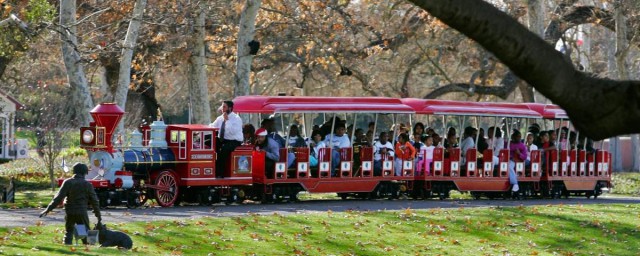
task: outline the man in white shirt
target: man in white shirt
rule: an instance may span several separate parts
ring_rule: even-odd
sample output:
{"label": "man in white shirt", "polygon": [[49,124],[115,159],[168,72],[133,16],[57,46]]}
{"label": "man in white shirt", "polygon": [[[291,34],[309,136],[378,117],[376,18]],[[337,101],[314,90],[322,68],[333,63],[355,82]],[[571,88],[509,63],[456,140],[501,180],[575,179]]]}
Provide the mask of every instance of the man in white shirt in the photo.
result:
{"label": "man in white shirt", "polygon": [[214,122],[209,125],[211,127],[220,129],[218,131],[217,157],[216,161],[216,177],[223,177],[225,170],[228,170],[231,152],[243,142],[244,138],[242,131],[242,120],[237,114],[233,112],[233,101],[223,101],[221,106],[222,110],[222,115],[218,116]]}
{"label": "man in white shirt", "polygon": [[389,136],[388,136],[387,132],[381,132],[379,137],[379,141],[377,141],[373,144],[374,152],[374,176],[378,176],[382,175],[382,161],[387,159],[384,159],[383,160],[383,156],[386,158],[387,156],[394,157],[394,147],[391,142],[388,141]]}
{"label": "man in white shirt", "polygon": [[340,157],[339,148],[351,148],[351,143],[347,134],[346,136],[346,130],[345,126],[341,124],[336,127],[334,134],[330,134],[326,136],[325,140],[325,144],[330,147],[333,148],[332,153],[332,176],[337,176],[337,168],[340,162]]}

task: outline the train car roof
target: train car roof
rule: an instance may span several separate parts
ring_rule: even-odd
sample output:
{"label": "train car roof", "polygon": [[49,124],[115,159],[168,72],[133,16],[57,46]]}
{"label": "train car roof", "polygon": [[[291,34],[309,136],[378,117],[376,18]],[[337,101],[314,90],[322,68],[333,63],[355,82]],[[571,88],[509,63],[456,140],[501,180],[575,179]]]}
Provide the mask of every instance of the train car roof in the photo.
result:
{"label": "train car roof", "polygon": [[413,108],[404,104],[400,99],[384,97],[323,97],[301,96],[241,96],[234,99],[234,112],[239,113],[260,113],[264,114],[283,113],[320,113],[324,112],[341,113],[347,112],[368,113],[405,113],[410,114],[415,112]]}
{"label": "train car roof", "polygon": [[193,130],[198,129],[214,129],[208,125],[200,124],[169,124],[168,126],[177,128]]}
{"label": "train car roof", "polygon": [[446,115],[488,116],[489,117],[512,117],[535,118],[542,118],[540,113],[531,109],[526,105],[510,103],[482,102],[471,102],[442,100],[405,98],[401,101],[410,106],[415,110],[417,114]]}
{"label": "train car roof", "polygon": [[531,103],[522,103],[525,105],[530,109],[537,112],[541,114],[543,118],[550,119],[569,119],[568,115],[567,114],[563,109],[558,106],[553,104]]}

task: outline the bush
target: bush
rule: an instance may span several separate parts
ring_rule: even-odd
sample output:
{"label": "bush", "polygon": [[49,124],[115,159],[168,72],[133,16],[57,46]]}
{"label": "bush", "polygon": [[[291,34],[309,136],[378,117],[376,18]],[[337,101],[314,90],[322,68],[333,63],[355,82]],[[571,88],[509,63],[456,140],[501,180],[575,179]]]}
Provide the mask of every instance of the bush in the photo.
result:
{"label": "bush", "polygon": [[87,157],[87,153],[86,150],[78,147],[72,147],[62,151],[60,157],[69,158],[77,157],[81,157],[82,156]]}
{"label": "bush", "polygon": [[640,173],[633,172],[613,173],[612,178],[612,193],[617,194],[628,195],[632,195],[636,196],[640,195]]}
{"label": "bush", "polygon": [[[43,189],[50,188],[50,182],[47,170],[45,167],[43,161],[39,158],[33,157],[28,159],[19,159],[2,164],[0,168],[0,184],[8,184],[9,177],[15,177],[17,188],[22,190]],[[57,164],[54,176],[57,178],[69,178],[72,174],[63,172],[60,164],[62,160],[61,156],[57,161]],[[87,163],[88,159],[85,152],[84,155],[76,156],[71,156],[65,159],[68,165],[75,162],[80,162]]]}

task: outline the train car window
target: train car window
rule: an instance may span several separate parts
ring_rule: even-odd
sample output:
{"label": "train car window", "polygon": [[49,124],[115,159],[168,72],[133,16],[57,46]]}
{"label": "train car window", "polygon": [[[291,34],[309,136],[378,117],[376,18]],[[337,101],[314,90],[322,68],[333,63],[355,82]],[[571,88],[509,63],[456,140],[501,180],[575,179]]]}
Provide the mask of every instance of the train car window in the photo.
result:
{"label": "train car window", "polygon": [[206,149],[212,149],[213,147],[213,139],[212,141],[213,136],[213,132],[211,131],[207,131],[203,132],[203,139],[204,137],[203,144],[203,148]]}
{"label": "train car window", "polygon": [[197,150],[208,150],[213,148],[213,142],[212,140],[213,136],[213,132],[211,131],[194,131],[192,134],[192,149]]}
{"label": "train car window", "polygon": [[179,139],[178,132],[179,131],[171,131],[170,137],[171,139],[171,141],[169,142],[173,143],[177,143]]}
{"label": "train car window", "polygon": [[193,132],[192,135],[192,149],[201,149],[202,147],[202,132]]}

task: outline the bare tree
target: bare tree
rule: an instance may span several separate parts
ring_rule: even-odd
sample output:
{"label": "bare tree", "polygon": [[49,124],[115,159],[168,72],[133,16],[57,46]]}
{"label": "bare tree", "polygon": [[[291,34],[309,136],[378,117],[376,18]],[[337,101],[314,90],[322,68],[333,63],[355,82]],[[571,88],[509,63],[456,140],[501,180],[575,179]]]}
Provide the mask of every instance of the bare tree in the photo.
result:
{"label": "bare tree", "polygon": [[[135,47],[139,32],[140,27],[147,1],[148,0],[137,0],[134,6],[132,15],[126,35],[123,44],[119,72],[118,84],[115,95],[115,100],[122,109],[125,110],[127,98],[127,94],[129,90],[131,81],[131,64]],[[120,122],[116,131],[116,134],[122,132],[124,126],[124,122]]]}
{"label": "bare tree", "polygon": [[205,42],[206,32],[205,26],[206,8],[207,8],[202,0],[199,7],[195,19],[194,34],[196,35],[191,41],[191,54],[189,62],[190,66],[189,79],[189,103],[193,115],[192,120],[198,124],[207,124],[211,122],[211,111],[209,99],[209,94],[206,70]]}
{"label": "bare tree", "polygon": [[50,128],[52,129],[43,130],[42,133],[44,139],[43,143],[43,147],[41,149],[41,158],[43,161],[48,173],[50,179],[52,191],[56,189],[57,183],[55,177],[55,171],[56,163],[62,151],[66,139],[63,132],[56,128]]}
{"label": "bare tree", "polygon": [[77,120],[81,125],[88,126],[91,119],[89,112],[93,107],[93,102],[86,77],[85,76],[84,67],[76,47],[78,46],[76,23],[76,0],[60,0],[60,24],[62,28],[61,35],[63,57],[67,73],[68,81],[70,85],[72,93],[70,99],[77,108],[74,109]]}
{"label": "bare tree", "polygon": [[261,0],[246,0],[245,5],[242,11],[239,24],[240,26],[238,33],[237,46],[236,71],[236,81],[234,91],[234,96],[250,95],[250,82],[251,64],[254,56],[259,48],[259,42],[254,40],[256,18],[261,4]]}

